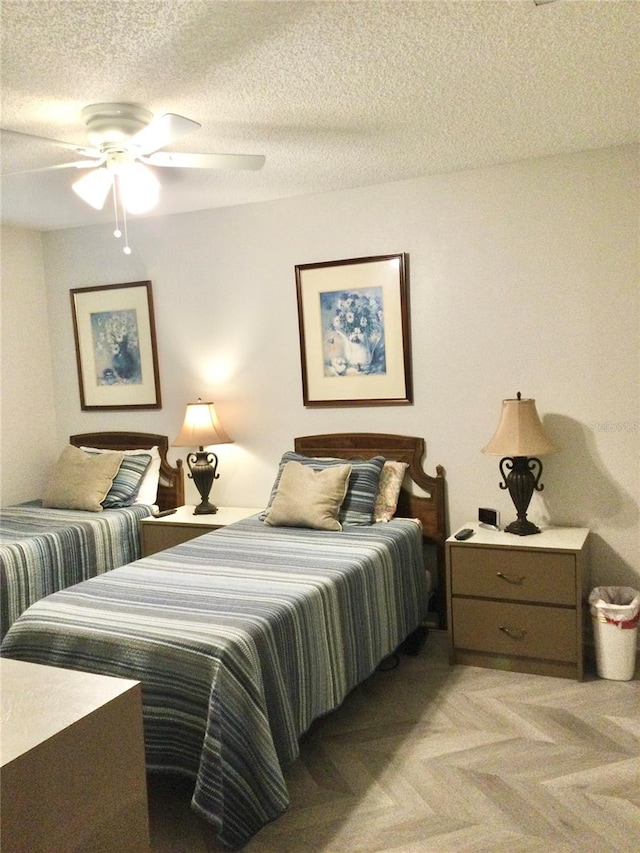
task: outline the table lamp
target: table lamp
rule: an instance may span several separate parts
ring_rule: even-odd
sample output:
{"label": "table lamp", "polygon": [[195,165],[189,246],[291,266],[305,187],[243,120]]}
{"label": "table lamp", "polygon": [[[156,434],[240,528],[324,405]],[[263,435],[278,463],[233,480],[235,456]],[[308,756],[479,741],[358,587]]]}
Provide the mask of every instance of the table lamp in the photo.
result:
{"label": "table lamp", "polygon": [[218,458],[215,453],[203,449],[207,446],[233,442],[221,426],[213,402],[203,402],[199,397],[196,403],[187,404],[184,421],[178,436],[172,441],[172,446],[183,447],[199,447],[198,451],[189,453],[186,458],[190,472],[188,476],[192,478],[201,497],[201,503],[195,507],[194,514],[215,514],[218,508],[209,502],[209,495],[214,480],[220,478],[217,472]]}
{"label": "table lamp", "polygon": [[516,399],[503,399],[501,416],[496,432],[481,452],[503,456],[499,464],[503,480],[499,488],[508,490],[517,511],[517,519],[506,527],[504,531],[522,536],[540,533],[539,528],[527,519],[527,510],[534,491],[542,491],[544,487],[540,482],[542,471],[542,464],[538,456],[555,452],[559,449],[547,435],[537,413],[534,399],[522,399],[519,391]]}

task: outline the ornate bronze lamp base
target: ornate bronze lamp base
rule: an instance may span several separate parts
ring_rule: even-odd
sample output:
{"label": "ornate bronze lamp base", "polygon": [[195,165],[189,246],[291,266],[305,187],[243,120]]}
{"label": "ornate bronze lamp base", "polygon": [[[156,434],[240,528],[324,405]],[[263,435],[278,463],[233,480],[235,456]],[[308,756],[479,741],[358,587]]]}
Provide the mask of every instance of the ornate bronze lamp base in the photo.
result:
{"label": "ornate bronze lamp base", "polygon": [[191,472],[188,476],[192,478],[201,498],[201,503],[195,507],[194,514],[214,514],[218,511],[217,507],[209,502],[209,496],[213,481],[219,477],[217,473],[218,459],[215,453],[204,451],[202,446],[198,451],[187,454],[187,463]]}
{"label": "ornate bronze lamp base", "polygon": [[539,481],[542,473],[542,463],[538,458],[522,456],[502,458],[499,465],[504,482],[500,483],[500,488],[508,490],[517,511],[517,519],[509,524],[504,531],[517,535],[522,536],[540,533],[540,529],[527,518],[527,510],[534,491],[542,491],[544,487]]}

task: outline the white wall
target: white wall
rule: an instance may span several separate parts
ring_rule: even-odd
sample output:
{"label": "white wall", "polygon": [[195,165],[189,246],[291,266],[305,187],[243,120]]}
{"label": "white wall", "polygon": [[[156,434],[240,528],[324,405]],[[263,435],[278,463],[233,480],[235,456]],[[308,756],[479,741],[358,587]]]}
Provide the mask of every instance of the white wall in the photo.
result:
{"label": "white wall", "polygon": [[0,382],[0,502],[4,505],[30,499],[41,495],[53,462],[60,450],[56,432],[50,341],[43,270],[42,236],[37,233],[3,226],[1,236],[1,308],[2,320],[0,344],[1,363]]}
{"label": "white wall", "polygon": [[[573,154],[353,190],[134,222],[129,228],[133,255],[125,257],[107,226],[48,233],[43,238],[59,447],[71,432],[131,428],[177,435],[186,402],[201,397],[215,400],[223,425],[237,443],[219,448],[221,474],[212,496],[219,504],[264,505],[279,457],[297,435],[334,431],[384,431],[424,436],[427,442],[426,470],[441,464],[446,468],[451,528],[475,518],[478,505],[498,507],[507,521],[515,516],[509,497],[499,489],[498,459],[480,453],[497,425],[502,399],[518,392],[536,398],[539,414],[562,452],[544,458],[544,493],[534,495],[530,515],[534,521],[591,527],[594,582],[640,586],[638,479],[640,459],[637,148],[626,147]],[[399,407],[305,409],[302,404],[294,265],[393,252],[408,252],[415,405]],[[161,412],[80,412],[68,289],[147,279],[153,283],[163,400]],[[187,498],[196,501],[190,481]]]}

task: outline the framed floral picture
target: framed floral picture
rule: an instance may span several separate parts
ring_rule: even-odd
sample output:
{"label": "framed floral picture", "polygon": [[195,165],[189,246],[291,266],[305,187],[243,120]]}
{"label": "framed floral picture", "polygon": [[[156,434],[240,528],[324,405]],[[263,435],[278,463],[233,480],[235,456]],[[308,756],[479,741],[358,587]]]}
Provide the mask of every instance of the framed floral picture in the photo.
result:
{"label": "framed floral picture", "polygon": [[123,409],[148,409],[161,408],[161,399],[151,284],[150,281],[127,283],[74,289],[70,290],[75,340],[81,406],[82,410]]}
{"label": "framed floral picture", "polygon": [[413,402],[412,392],[406,256],[402,253],[295,266],[304,406],[371,406],[409,404]]}

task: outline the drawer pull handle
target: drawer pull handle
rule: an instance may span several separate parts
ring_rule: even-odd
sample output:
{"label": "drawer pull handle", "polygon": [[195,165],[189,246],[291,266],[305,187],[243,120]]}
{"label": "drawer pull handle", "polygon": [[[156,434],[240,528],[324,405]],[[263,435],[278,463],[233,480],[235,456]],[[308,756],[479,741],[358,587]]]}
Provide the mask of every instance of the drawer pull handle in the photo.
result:
{"label": "drawer pull handle", "polygon": [[510,583],[520,585],[526,580],[526,576],[510,577],[501,572],[497,572],[497,577],[501,578],[505,580]]}
{"label": "drawer pull handle", "polygon": [[500,625],[499,630],[503,632],[513,639],[521,640],[525,638],[526,635],[526,631],[522,629],[514,629],[507,626]]}

